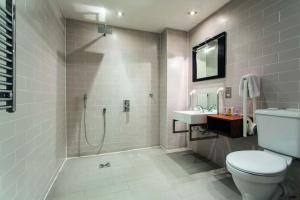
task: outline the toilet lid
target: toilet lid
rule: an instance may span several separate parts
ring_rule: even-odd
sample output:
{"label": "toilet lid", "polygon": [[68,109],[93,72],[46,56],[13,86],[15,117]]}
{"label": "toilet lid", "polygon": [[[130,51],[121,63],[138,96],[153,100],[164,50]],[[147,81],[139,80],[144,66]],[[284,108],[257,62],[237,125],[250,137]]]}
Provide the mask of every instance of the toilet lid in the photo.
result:
{"label": "toilet lid", "polygon": [[227,155],[226,160],[226,162],[236,169],[253,174],[262,175],[273,175],[284,172],[287,168],[287,164],[285,160],[281,157],[262,151],[248,150],[250,151],[241,151],[233,152]]}

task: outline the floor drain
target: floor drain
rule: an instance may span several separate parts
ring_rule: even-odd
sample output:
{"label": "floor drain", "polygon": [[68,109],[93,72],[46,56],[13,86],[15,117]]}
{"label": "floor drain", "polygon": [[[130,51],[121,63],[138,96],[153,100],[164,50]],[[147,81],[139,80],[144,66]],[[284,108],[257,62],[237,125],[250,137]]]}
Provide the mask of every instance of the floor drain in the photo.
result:
{"label": "floor drain", "polygon": [[99,164],[98,168],[100,169],[104,168],[111,167],[111,166],[110,162],[108,162],[104,164]]}

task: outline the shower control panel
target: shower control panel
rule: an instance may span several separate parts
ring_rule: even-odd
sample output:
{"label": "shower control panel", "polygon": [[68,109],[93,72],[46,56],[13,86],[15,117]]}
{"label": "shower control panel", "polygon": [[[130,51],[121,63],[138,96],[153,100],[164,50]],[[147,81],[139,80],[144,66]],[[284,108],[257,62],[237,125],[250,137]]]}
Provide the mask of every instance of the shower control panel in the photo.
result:
{"label": "shower control panel", "polygon": [[130,110],[130,100],[123,100],[123,112],[129,112]]}

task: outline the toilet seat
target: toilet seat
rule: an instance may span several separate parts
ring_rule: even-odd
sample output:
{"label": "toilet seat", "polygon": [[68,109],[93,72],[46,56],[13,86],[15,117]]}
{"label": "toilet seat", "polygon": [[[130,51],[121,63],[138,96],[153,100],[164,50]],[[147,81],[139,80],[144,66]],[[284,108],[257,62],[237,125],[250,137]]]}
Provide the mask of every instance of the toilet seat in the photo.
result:
{"label": "toilet seat", "polygon": [[275,176],[279,176],[285,173],[287,169],[287,163],[285,159],[276,155],[267,152],[254,150],[250,150],[248,151],[241,151],[233,152],[227,155],[226,160],[227,165],[228,165],[236,170],[246,173],[258,176],[271,176],[269,177]]}

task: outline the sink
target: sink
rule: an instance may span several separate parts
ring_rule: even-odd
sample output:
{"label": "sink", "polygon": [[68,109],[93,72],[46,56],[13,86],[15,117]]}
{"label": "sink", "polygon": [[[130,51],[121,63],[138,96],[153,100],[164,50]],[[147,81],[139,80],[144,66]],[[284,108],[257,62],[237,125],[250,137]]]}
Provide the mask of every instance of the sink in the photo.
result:
{"label": "sink", "polygon": [[211,114],[215,114],[218,112],[216,111],[212,111],[210,112],[205,110],[203,111],[195,110],[192,110],[188,111],[175,111],[173,114],[173,119],[176,120],[189,124],[206,124],[207,122],[207,115]]}

